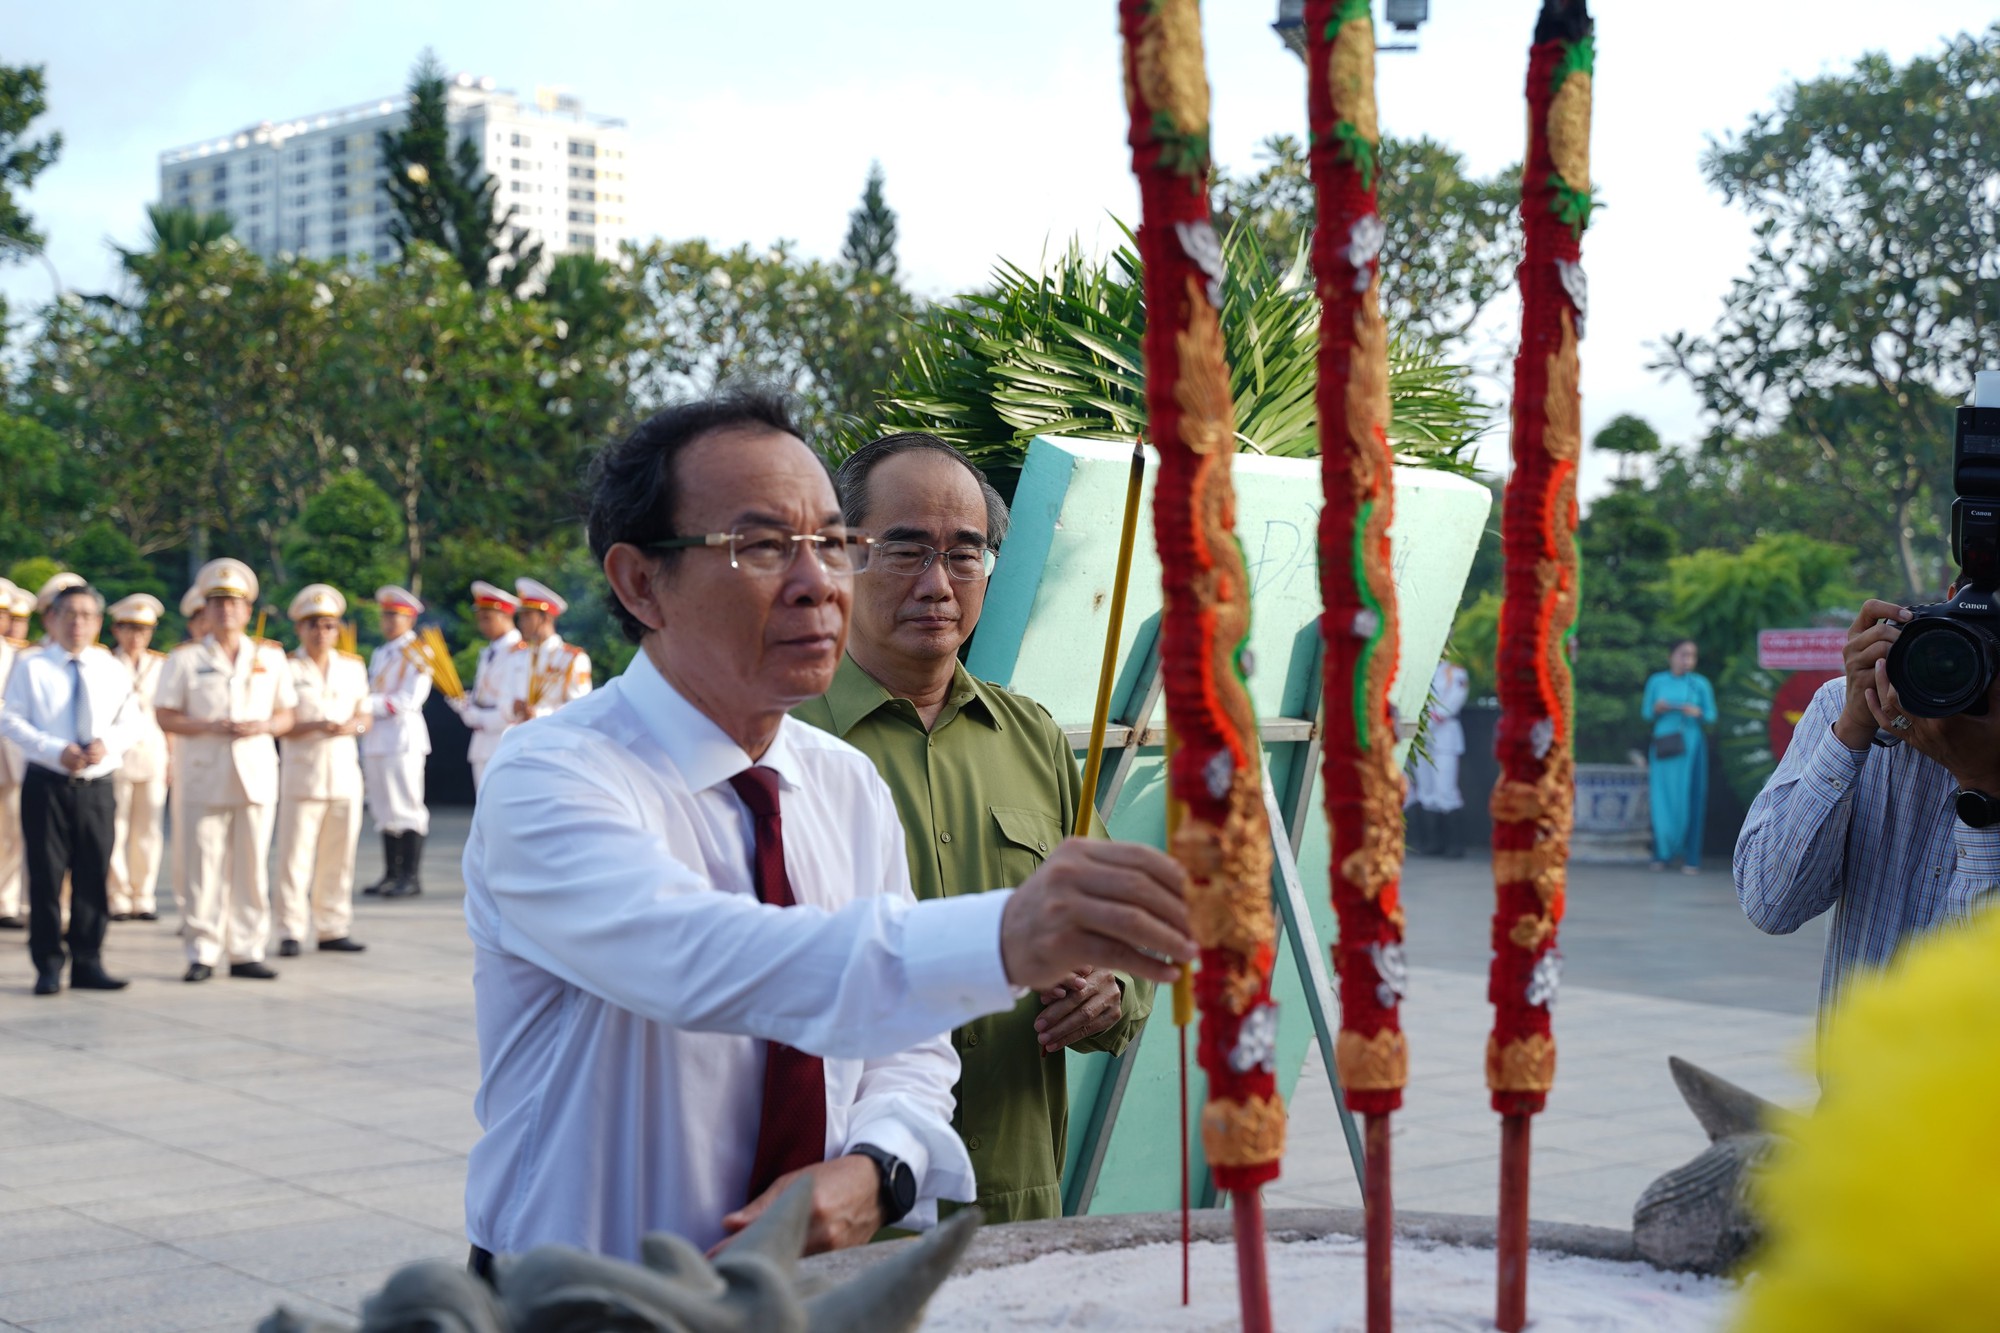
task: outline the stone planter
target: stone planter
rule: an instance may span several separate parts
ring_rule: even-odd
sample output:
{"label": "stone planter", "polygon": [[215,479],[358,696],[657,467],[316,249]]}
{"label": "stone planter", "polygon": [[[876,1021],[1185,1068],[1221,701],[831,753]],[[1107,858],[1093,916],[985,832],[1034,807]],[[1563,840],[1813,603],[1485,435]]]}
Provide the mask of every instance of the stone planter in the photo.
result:
{"label": "stone planter", "polygon": [[1652,858],[1648,774],[1643,765],[1578,764],[1576,770],[1575,828],[1572,841],[1571,860],[1584,863],[1648,863]]}

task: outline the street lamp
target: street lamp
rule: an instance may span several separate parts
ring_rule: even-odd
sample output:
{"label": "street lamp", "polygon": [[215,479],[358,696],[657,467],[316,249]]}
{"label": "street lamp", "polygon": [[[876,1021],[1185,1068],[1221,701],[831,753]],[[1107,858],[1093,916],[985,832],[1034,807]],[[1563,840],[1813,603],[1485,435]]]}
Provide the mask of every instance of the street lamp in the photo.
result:
{"label": "street lamp", "polygon": [[[1306,56],[1307,45],[1303,17],[1305,0],[1278,0],[1277,17],[1271,26],[1289,49],[1303,60]],[[1396,32],[1411,33],[1428,20],[1429,0],[1385,0],[1385,18]],[[1378,52],[1415,51],[1417,47],[1414,43],[1379,45]]]}

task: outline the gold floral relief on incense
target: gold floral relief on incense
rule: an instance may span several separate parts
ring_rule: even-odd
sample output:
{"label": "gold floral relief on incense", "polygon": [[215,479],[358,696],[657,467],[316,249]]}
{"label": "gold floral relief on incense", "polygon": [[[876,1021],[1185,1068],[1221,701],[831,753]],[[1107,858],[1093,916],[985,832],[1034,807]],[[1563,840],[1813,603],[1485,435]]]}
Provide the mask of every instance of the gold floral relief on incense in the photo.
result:
{"label": "gold floral relief on incense", "polygon": [[1572,68],[1564,75],[1551,104],[1547,122],[1549,151],[1556,171],[1573,191],[1586,195],[1590,192],[1590,135],[1593,89],[1592,72],[1587,68]]}
{"label": "gold floral relief on incense", "polygon": [[1282,1157],[1285,1142],[1286,1116],[1282,1099],[1274,1094],[1268,1098],[1253,1097],[1244,1101],[1212,1100],[1203,1108],[1201,1128],[1205,1156],[1211,1166],[1234,1167],[1253,1167],[1276,1161]]}
{"label": "gold floral relief on incense", "polygon": [[1135,61],[1140,91],[1149,110],[1166,114],[1180,134],[1192,136],[1205,132],[1209,121],[1209,91],[1204,70],[1199,0],[1155,0],[1149,13],[1143,21]]}
{"label": "gold floral relief on incense", "polygon": [[1348,4],[1341,11],[1345,19],[1337,30],[1326,62],[1328,87],[1337,120],[1353,125],[1359,136],[1372,146],[1379,144],[1376,86],[1376,47],[1373,17],[1366,4]]}
{"label": "gold floral relief on incense", "polygon": [[1337,1076],[1343,1088],[1350,1091],[1370,1091],[1400,1089],[1408,1084],[1408,1047],[1405,1035],[1399,1030],[1385,1028],[1371,1038],[1346,1028],[1337,1034],[1335,1054]]}
{"label": "gold floral relief on incense", "polygon": [[1526,883],[1532,887],[1546,909],[1565,888],[1569,844],[1567,838],[1542,838],[1533,848],[1500,850],[1493,853],[1494,877],[1497,884]]}
{"label": "gold floral relief on incense", "polygon": [[1391,412],[1387,358],[1387,328],[1379,305],[1379,274],[1373,277],[1354,315],[1355,345],[1351,350],[1345,401],[1347,427],[1351,442],[1349,464],[1357,495],[1371,496],[1381,483],[1380,469],[1387,461],[1386,434]]}
{"label": "gold floral relief on incense", "polygon": [[1174,388],[1174,398],[1181,411],[1180,436],[1188,448],[1201,455],[1233,454],[1235,447],[1235,419],[1223,336],[1217,313],[1209,302],[1203,285],[1191,276],[1186,282],[1190,312],[1187,326],[1175,335],[1180,374]]}
{"label": "gold floral relief on incense", "polygon": [[1555,934],[1556,924],[1547,916],[1524,914],[1517,918],[1516,922],[1509,932],[1508,937],[1513,944],[1524,951],[1532,953],[1539,949],[1541,945]]}
{"label": "gold floral relief on incense", "polygon": [[[1273,944],[1276,931],[1270,896],[1272,855],[1262,801],[1261,782],[1255,772],[1239,770],[1232,779],[1221,826],[1197,819],[1184,819],[1174,834],[1171,850],[1189,874],[1188,904],[1195,938],[1204,948],[1219,947],[1252,959]],[[1232,1011],[1242,1012],[1255,997],[1253,993],[1237,1004],[1232,985]]]}
{"label": "gold floral relief on incense", "polygon": [[1486,1060],[1487,1083],[1490,1090],[1498,1092],[1534,1093],[1546,1092],[1553,1086],[1556,1057],[1555,1043],[1550,1036],[1534,1034],[1509,1043],[1503,1050],[1495,1038],[1489,1037]]}
{"label": "gold floral relief on incense", "polygon": [[1544,403],[1546,418],[1542,444],[1549,455],[1562,461],[1574,461],[1580,456],[1582,441],[1579,388],[1580,372],[1578,345],[1573,318],[1568,307],[1559,310],[1561,333],[1558,347],[1548,358],[1548,380]]}
{"label": "gold floral relief on incense", "polygon": [[1372,903],[1384,887],[1398,879],[1403,859],[1402,774],[1396,764],[1392,746],[1376,744],[1356,759],[1355,770],[1361,791],[1362,834],[1360,846],[1341,855],[1340,874]]}

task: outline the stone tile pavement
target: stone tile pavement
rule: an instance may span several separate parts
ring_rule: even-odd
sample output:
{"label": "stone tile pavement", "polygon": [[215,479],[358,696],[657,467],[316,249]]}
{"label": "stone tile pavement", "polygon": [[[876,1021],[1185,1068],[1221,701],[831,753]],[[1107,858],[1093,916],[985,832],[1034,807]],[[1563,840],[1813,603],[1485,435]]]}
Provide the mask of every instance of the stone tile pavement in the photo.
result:
{"label": "stone tile pavement", "polygon": [[[173,922],[114,924],[106,962],[134,982],[126,992],[37,998],[18,935],[0,965],[0,1327],[55,1333],[248,1329],[279,1302],[322,1317],[349,1315],[395,1266],[423,1257],[462,1259],[461,1200],[477,1064],[457,856],[467,816],[444,811],[429,848],[426,896],[410,903],[360,899],[355,933],[369,952],[274,961],[281,979],[185,985]],[[1809,1089],[1789,1059],[1809,1028],[1819,937],[1765,941],[1743,924],[1721,875],[1684,880],[1578,868],[1567,935],[1574,963],[1558,1012],[1561,1082],[1537,1130],[1536,1216],[1622,1226],[1644,1181],[1698,1151],[1702,1139],[1666,1079],[1664,1055],[1682,1053],[1769,1096],[1801,1101]],[[1491,1211],[1496,1129],[1479,1083],[1486,1017],[1482,948],[1486,886],[1482,867],[1419,862],[1408,881],[1415,983],[1408,1004],[1415,1080],[1394,1141],[1399,1195],[1409,1208]],[[1296,1099],[1292,1147],[1274,1204],[1352,1203],[1354,1188],[1323,1076],[1314,1062]],[[372,834],[363,841],[363,878],[380,868]]]}

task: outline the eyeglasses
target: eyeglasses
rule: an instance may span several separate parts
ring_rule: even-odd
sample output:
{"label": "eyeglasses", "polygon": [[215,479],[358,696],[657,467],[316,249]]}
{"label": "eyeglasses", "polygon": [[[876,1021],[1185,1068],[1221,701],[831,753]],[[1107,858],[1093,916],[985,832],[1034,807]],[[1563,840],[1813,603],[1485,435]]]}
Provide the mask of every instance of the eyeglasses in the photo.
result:
{"label": "eyeglasses", "polygon": [[817,533],[800,533],[780,525],[745,524],[726,532],[669,538],[643,544],[647,550],[727,547],[732,568],[772,577],[790,570],[801,549],[811,548],[822,570],[830,576],[845,577],[868,569],[875,540],[868,535],[843,528],[830,528]]}
{"label": "eyeglasses", "polygon": [[956,581],[970,581],[982,578],[991,573],[997,558],[993,550],[983,546],[963,546],[941,550],[922,543],[902,541],[877,541],[871,568],[880,572],[903,576],[917,576],[927,571],[942,556],[946,573]]}

